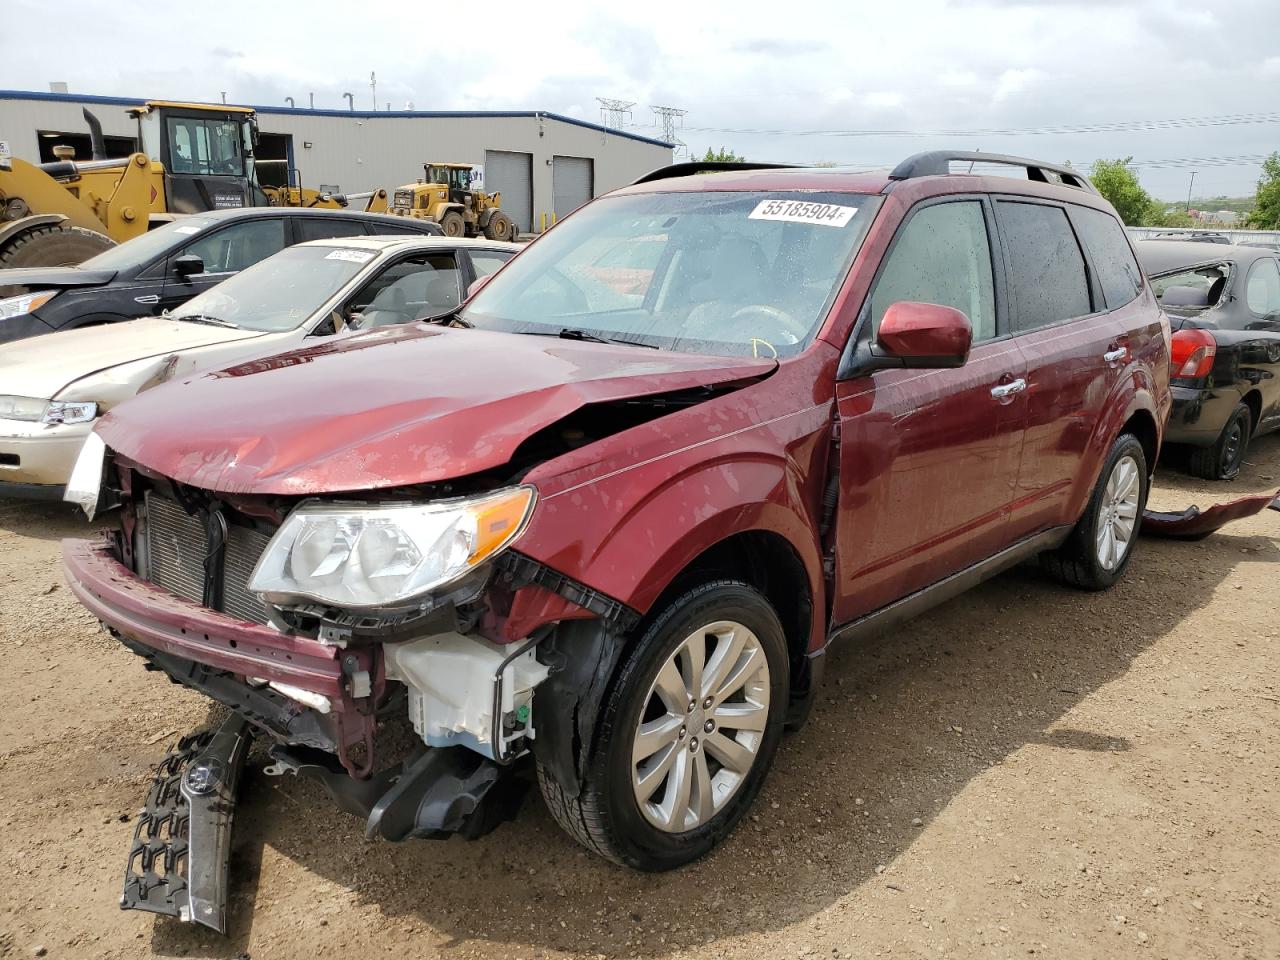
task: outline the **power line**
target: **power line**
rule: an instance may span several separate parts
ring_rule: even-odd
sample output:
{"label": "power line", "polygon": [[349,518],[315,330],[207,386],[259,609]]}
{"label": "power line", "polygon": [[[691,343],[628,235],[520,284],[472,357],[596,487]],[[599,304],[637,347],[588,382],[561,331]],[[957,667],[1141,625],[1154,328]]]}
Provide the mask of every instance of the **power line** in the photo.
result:
{"label": "power line", "polygon": [[[1066,124],[1024,128],[984,128],[937,130],[875,129],[801,129],[734,127],[686,127],[691,131],[705,133],[774,136],[817,137],[912,137],[1036,136],[1093,133],[1126,132],[1256,124],[1280,123],[1280,112],[1265,112],[1215,116],[1120,121],[1080,124]],[[678,110],[680,117],[686,112]]]}

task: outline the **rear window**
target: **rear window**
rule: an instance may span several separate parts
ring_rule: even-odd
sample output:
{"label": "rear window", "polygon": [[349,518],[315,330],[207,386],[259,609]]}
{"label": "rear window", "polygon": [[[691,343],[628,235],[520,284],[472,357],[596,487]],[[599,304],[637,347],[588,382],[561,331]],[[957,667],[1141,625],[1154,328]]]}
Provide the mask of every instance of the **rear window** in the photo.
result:
{"label": "rear window", "polygon": [[1011,269],[1010,282],[1015,307],[1014,330],[1022,332],[1087,315],[1093,311],[1083,256],[1064,210],[1058,207],[1023,202],[1001,201],[997,204]]}
{"label": "rear window", "polygon": [[1141,272],[1122,228],[1118,221],[1111,215],[1091,208],[1075,207],[1072,212],[1083,241],[1088,250],[1097,273],[1108,308],[1114,310],[1132,301],[1141,290],[1142,282]]}

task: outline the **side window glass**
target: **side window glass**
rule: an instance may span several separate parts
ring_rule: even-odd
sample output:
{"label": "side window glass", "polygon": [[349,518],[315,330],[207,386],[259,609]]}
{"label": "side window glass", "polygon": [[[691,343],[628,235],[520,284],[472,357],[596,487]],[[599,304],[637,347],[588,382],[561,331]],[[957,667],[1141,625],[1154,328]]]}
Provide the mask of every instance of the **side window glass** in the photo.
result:
{"label": "side window glass", "polygon": [[954,307],[964,312],[971,322],[975,342],[992,339],[996,333],[992,263],[989,239],[981,203],[974,200],[934,204],[921,209],[912,216],[900,233],[871,295],[871,313],[873,330],[877,329],[886,309],[895,302],[918,301]]}
{"label": "side window glass", "polygon": [[477,278],[490,275],[498,270],[511,258],[512,254],[502,253],[491,251],[484,251],[480,252],[472,252],[470,256]]}
{"label": "side window glass", "polygon": [[1010,258],[1010,273],[1015,331],[1023,332],[1092,313],[1091,300],[1083,255],[1065,212],[1061,208],[1031,203],[998,201],[1000,223]]}
{"label": "side window glass", "polygon": [[1260,317],[1269,318],[1280,311],[1280,273],[1275,260],[1270,258],[1257,260],[1250,269],[1246,280],[1246,302],[1250,311]]}
{"label": "side window glass", "polygon": [[359,221],[344,220],[328,217],[300,217],[294,217],[301,242],[339,237],[366,236],[365,225]]}
{"label": "side window glass", "polygon": [[461,298],[459,270],[453,253],[420,255],[391,265],[369,282],[348,304],[347,316],[358,313],[363,316],[362,329],[408,322],[445,313],[457,306]]}
{"label": "side window glass", "polygon": [[1095,209],[1084,207],[1073,207],[1073,213],[1083,241],[1088,249],[1099,279],[1108,309],[1116,309],[1132,301],[1142,289],[1141,272],[1120,224],[1113,216]]}
{"label": "side window glass", "polygon": [[206,235],[177,252],[174,256],[197,255],[203,260],[205,274],[238,272],[282,250],[285,244],[283,219],[277,218],[242,222]]}

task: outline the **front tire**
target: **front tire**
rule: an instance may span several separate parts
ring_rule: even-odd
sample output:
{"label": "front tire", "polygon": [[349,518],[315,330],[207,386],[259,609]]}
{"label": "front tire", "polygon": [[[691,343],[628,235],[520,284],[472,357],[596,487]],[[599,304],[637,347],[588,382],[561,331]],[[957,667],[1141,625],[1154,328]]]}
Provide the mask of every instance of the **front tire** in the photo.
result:
{"label": "front tire", "polygon": [[575,797],[540,765],[538,773],[544,799],[555,820],[585,847],[615,862],[649,872],[680,867],[706,854],[732,831],[760,790],[781,736],[789,688],[789,662],[784,632],[774,609],[755,589],[738,581],[720,581],[696,587],[669,603],[625,655],[604,704],[582,781]]}
{"label": "front tire", "polygon": [[1215,442],[1207,447],[1193,449],[1189,462],[1189,471],[1192,475],[1209,480],[1230,480],[1239,475],[1252,433],[1252,413],[1247,405],[1241,401],[1237,406]]}
{"label": "front tire", "polygon": [[512,223],[504,214],[495,213],[490,219],[484,230],[486,238],[498,241],[508,241],[512,239]]}
{"label": "front tire", "polygon": [[462,237],[465,232],[465,223],[461,214],[456,211],[449,211],[443,217],[440,222],[441,228],[445,236],[453,238]]}
{"label": "front tire", "polygon": [[1085,511],[1064,544],[1059,549],[1040,554],[1041,565],[1051,575],[1063,582],[1081,589],[1097,591],[1109,588],[1120,579],[1130,560],[1139,532],[1142,514],[1147,501],[1149,477],[1142,443],[1131,434],[1121,434],[1113,444]]}

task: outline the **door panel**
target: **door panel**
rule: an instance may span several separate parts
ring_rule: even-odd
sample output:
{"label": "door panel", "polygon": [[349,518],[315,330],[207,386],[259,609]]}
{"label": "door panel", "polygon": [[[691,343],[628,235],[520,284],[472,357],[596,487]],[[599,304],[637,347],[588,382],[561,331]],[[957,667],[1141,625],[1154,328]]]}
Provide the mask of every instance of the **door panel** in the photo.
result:
{"label": "door panel", "polygon": [[1017,392],[1002,400],[992,396],[992,388],[1024,377],[1021,354],[1007,339],[975,347],[967,364],[959,369],[928,371],[890,370],[839,385],[837,393],[840,430],[840,507],[837,524],[837,572],[834,619],[837,624],[855,619],[998,552],[1009,542],[1008,519],[1021,453],[1025,398]]}
{"label": "door panel", "polygon": [[[166,278],[160,302],[164,308],[173,308],[240,271],[280,251],[286,246],[285,220],[281,217],[241,221],[205,234],[171,254],[166,265]],[[183,278],[176,275],[172,262],[182,255],[199,255],[204,263],[205,273]]]}
{"label": "door panel", "polygon": [[1081,474],[1097,424],[1126,366],[1128,337],[1116,318],[1107,313],[1101,286],[1091,274],[1086,257],[1064,205],[1001,199],[994,205],[1007,260],[1012,328],[1026,367],[1026,434],[1009,529],[1016,540],[1046,528],[1073,522]]}

